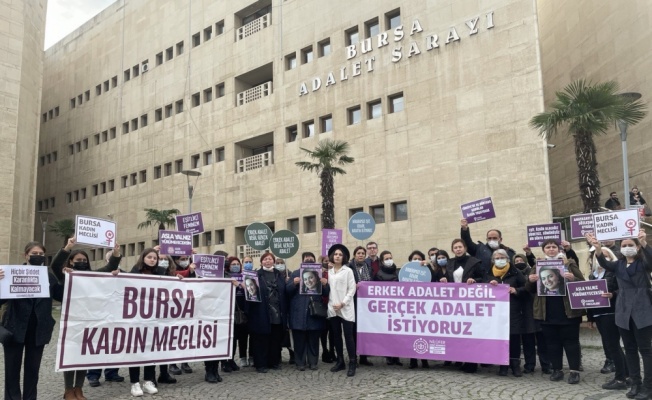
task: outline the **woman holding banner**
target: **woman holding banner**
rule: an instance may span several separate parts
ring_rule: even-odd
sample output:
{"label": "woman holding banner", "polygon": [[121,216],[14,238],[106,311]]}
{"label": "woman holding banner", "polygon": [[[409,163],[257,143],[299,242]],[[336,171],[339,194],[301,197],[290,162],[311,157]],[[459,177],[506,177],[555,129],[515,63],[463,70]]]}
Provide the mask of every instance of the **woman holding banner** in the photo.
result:
{"label": "woman holding banner", "polygon": [[[563,353],[566,352],[570,373],[568,380],[568,384],[576,384],[580,382],[580,374],[581,352],[579,338],[579,329],[582,318],[583,309],[572,309],[567,295],[561,296],[541,296],[537,289],[537,281],[541,278],[535,271],[528,278],[528,282],[526,286],[530,292],[535,294],[533,307],[535,319],[540,321],[553,370],[550,381],[559,381],[564,379],[563,364]],[[565,271],[562,277],[567,281],[581,281],[585,280],[575,261],[562,255]],[[553,238],[543,242],[542,249],[547,259],[558,259],[561,253],[559,245]]]}
{"label": "woman holding banner", "polygon": [[[587,234],[587,241],[596,248],[597,261],[605,270],[614,272],[618,283],[618,295],[615,308],[615,322],[619,329],[625,348],[626,361],[632,383],[630,390],[627,394],[627,398],[645,399],[652,394],[652,294],[650,290],[650,273],[652,273],[652,248],[647,243],[645,230],[641,229],[639,233],[638,239],[625,239],[621,241],[621,253],[624,258],[617,261],[608,261],[602,253],[601,243],[591,234]],[[641,380],[639,352],[643,362],[644,379]]]}
{"label": "woman holding banner", "polygon": [[448,253],[444,250],[438,250],[433,254],[434,260],[432,263],[433,267],[433,272],[431,282],[440,282],[443,277],[444,279],[447,275],[447,265],[450,258]]}
{"label": "woman holding banner", "polygon": [[[40,365],[45,345],[49,343],[56,322],[52,316],[52,299],[62,301],[63,293],[63,287],[50,269],[46,266],[45,247],[38,242],[29,242],[24,249],[24,255],[27,265],[48,269],[49,297],[41,298],[0,299],[0,305],[6,307],[0,322],[0,341],[3,345],[4,349],[5,386],[4,395],[5,400],[36,399]],[[24,368],[22,394],[20,386],[20,372]],[[0,269],[0,279],[4,279],[4,272]]]}
{"label": "woman holding banner", "polygon": [[[379,257],[380,263],[380,267],[377,273],[374,278],[374,280],[379,281],[398,281],[398,269],[393,260],[393,256],[391,252],[387,250],[385,250],[380,253]],[[399,357],[386,357],[386,365],[392,365],[401,366],[403,365]]]}

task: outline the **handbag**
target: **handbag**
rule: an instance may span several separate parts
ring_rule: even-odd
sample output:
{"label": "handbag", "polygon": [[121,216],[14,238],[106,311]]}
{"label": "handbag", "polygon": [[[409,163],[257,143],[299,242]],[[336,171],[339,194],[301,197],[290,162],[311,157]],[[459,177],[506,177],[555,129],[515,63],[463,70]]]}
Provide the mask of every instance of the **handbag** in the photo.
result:
{"label": "handbag", "polygon": [[242,311],[236,302],[236,309],[234,315],[234,322],[237,326],[238,325],[246,324],[248,321],[247,317],[243,310]]}
{"label": "handbag", "polygon": [[320,318],[327,318],[327,310],[325,305],[321,301],[317,302],[314,301],[312,297],[310,297],[309,308],[309,313],[311,317]]}

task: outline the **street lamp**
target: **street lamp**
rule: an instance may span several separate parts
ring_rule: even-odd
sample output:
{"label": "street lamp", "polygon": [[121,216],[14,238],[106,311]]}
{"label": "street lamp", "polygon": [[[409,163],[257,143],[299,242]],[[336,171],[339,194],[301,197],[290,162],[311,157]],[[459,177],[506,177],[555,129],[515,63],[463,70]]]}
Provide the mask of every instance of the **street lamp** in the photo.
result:
{"label": "street lamp", "polygon": [[[629,192],[629,176],[628,167],[627,140],[627,129],[628,125],[626,121],[622,120],[618,120],[617,123],[620,132],[622,148],[623,169],[624,179],[624,193],[625,209],[630,209]],[[634,92],[629,92],[618,94],[623,98],[630,101],[634,101],[641,98],[641,94]]]}
{"label": "street lamp", "polygon": [[48,222],[49,217],[52,213],[53,212],[45,211],[37,211],[41,223],[42,229],[42,242],[41,242],[45,247],[46,230]]}
{"label": "street lamp", "polygon": [[190,177],[196,177],[195,182],[196,185],[198,178],[201,174],[200,172],[191,170],[182,170],[181,173],[185,175],[187,178],[188,191],[189,199],[189,214],[192,213],[192,200],[194,192],[194,186],[191,184]]}

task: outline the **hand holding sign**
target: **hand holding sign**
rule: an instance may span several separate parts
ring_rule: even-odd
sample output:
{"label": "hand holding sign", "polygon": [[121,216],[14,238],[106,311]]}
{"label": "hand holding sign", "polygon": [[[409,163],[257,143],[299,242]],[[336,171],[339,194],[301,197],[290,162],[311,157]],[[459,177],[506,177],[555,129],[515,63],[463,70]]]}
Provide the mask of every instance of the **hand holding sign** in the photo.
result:
{"label": "hand holding sign", "polygon": [[72,237],[68,239],[66,246],[64,248],[65,251],[70,252],[76,243],[76,238],[77,237],[73,236]]}
{"label": "hand holding sign", "polygon": [[644,230],[640,230],[639,232],[638,239],[642,247],[646,247],[647,246],[646,233]]}

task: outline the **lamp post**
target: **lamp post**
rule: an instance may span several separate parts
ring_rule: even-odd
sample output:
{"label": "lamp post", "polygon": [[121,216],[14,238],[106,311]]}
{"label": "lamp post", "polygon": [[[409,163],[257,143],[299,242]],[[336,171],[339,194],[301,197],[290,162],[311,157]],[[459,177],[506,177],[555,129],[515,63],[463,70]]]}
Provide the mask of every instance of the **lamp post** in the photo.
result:
{"label": "lamp post", "polygon": [[36,211],[39,215],[39,219],[41,223],[42,229],[42,242],[41,242],[45,247],[46,232],[49,216],[50,214],[51,216],[52,212],[46,211]]}
{"label": "lamp post", "polygon": [[196,177],[195,181],[195,185],[198,179],[198,178],[201,174],[200,172],[191,170],[182,170],[181,173],[185,175],[187,179],[188,190],[189,200],[189,213],[192,213],[192,200],[194,192],[194,186],[191,184],[190,177]]}
{"label": "lamp post", "polygon": [[[622,120],[618,120],[617,123],[620,132],[622,149],[623,168],[624,180],[624,193],[625,209],[630,209],[629,192],[629,178],[628,165],[627,140],[627,129],[628,125],[626,121]],[[629,101],[634,101],[641,98],[641,94],[634,92],[629,92],[620,94],[618,95]]]}

